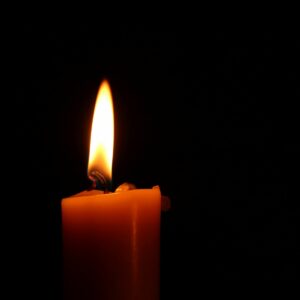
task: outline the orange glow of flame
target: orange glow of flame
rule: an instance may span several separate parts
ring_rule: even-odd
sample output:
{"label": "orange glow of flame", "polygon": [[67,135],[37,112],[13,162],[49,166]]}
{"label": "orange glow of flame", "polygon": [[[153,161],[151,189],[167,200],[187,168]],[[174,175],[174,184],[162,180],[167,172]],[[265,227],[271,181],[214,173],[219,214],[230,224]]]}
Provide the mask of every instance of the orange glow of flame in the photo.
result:
{"label": "orange glow of flame", "polygon": [[101,173],[106,179],[111,181],[112,177],[112,163],[113,155],[114,133],[114,115],[113,110],[112,95],[110,87],[108,82],[105,79],[100,86],[97,97],[94,112],[91,134],[90,149],[88,167],[88,174],[95,170]]}

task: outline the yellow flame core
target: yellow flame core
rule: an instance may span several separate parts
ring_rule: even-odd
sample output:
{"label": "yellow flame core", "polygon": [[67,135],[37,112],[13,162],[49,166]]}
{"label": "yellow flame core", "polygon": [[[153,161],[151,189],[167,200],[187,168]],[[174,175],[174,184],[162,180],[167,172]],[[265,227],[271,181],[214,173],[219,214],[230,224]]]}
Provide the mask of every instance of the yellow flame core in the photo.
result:
{"label": "yellow flame core", "polygon": [[108,81],[103,81],[99,89],[96,101],[93,119],[91,134],[90,148],[88,168],[89,175],[91,171],[96,170],[100,172],[106,179],[111,180],[112,178],[112,164],[113,154],[114,132],[114,119],[113,110],[112,95],[110,87]]}

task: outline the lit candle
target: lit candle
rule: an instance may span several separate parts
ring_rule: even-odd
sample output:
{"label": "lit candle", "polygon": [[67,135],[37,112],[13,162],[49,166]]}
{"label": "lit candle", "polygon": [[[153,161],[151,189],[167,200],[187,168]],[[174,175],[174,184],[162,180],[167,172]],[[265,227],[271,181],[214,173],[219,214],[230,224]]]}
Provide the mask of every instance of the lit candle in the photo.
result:
{"label": "lit candle", "polygon": [[[159,299],[160,229],[161,196],[159,186],[151,189],[130,189],[130,185],[125,184],[114,192],[95,190],[85,191],[71,197],[63,199],[62,204],[64,279],[64,291],[65,299],[100,300],[155,300]],[[108,82],[104,81],[101,85],[98,93],[93,120],[88,171],[89,177],[96,183],[108,187],[112,177],[113,134],[114,130],[112,98]]]}

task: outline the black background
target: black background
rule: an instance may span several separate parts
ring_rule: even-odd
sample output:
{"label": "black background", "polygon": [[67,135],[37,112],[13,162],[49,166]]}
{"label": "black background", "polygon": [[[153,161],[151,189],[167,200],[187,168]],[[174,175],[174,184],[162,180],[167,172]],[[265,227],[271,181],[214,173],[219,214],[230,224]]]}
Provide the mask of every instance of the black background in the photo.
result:
{"label": "black background", "polygon": [[172,197],[172,211],[162,214],[161,275],[161,299],[173,299],[181,290],[198,296],[206,285],[226,280],[299,280],[299,255],[298,251],[299,211],[297,187],[298,124],[299,78],[298,58],[300,37],[291,30],[266,26],[258,28],[220,25],[214,27],[193,22],[137,23],[93,21],[55,22],[28,21],[18,24],[10,36],[9,60],[13,82],[10,92],[15,107],[9,127],[13,129],[15,177],[19,178],[12,192],[14,219],[7,227],[16,229],[11,237],[14,256],[11,265],[12,277],[24,295],[39,299],[61,299],[61,227],[60,202],[62,198],[86,189],[90,183],[86,177],[90,129],[96,94],[102,79],[107,78],[111,85],[114,99],[115,121],[115,141],[113,181],[115,187],[125,181],[133,182],[139,187],[149,187],[159,184],[163,193]]}

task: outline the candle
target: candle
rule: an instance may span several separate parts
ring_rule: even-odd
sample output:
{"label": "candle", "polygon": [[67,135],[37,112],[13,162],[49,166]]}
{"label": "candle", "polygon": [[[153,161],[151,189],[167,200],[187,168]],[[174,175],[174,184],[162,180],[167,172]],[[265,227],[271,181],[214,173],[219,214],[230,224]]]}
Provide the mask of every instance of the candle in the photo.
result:
{"label": "candle", "polygon": [[[62,204],[64,278],[64,293],[65,299],[80,300],[99,300],[128,300],[155,300],[159,299],[160,222],[161,198],[159,187],[155,187],[151,189],[129,189],[130,185],[125,184],[114,192],[110,193],[98,190],[85,191],[71,197],[63,199]],[[101,84],[98,94],[94,114],[91,139],[88,174],[94,183],[94,188],[98,184],[108,187],[111,179],[113,144],[113,112],[111,92],[107,80]]]}

